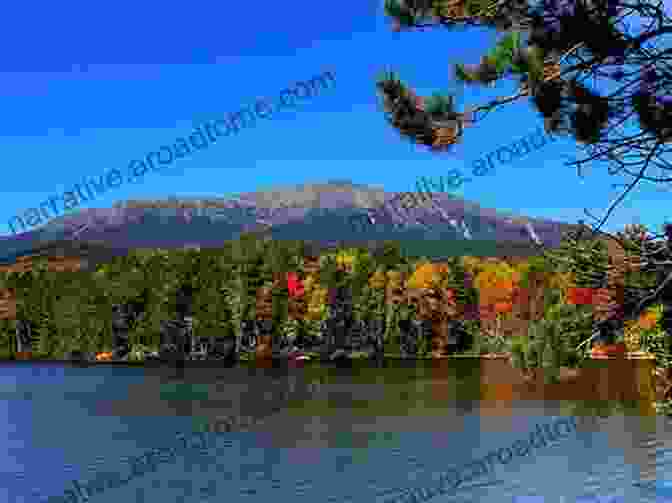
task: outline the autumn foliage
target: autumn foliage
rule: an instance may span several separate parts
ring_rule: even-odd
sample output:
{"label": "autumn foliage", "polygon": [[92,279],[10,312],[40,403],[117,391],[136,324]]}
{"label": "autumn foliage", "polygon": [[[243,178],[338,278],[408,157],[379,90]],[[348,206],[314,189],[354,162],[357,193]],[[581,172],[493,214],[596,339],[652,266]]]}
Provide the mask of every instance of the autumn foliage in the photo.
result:
{"label": "autumn foliage", "polygon": [[293,272],[287,273],[287,284],[289,295],[292,297],[301,297],[304,295],[305,291],[304,287],[302,283],[298,278],[297,274]]}
{"label": "autumn foliage", "polygon": [[448,271],[446,264],[426,263],[421,263],[415,270],[409,279],[407,284],[408,288],[415,289],[427,289],[439,287],[442,278]]}
{"label": "autumn foliage", "polygon": [[592,305],[593,303],[594,289],[590,288],[570,287],[567,291],[567,303],[573,305]]}
{"label": "autumn foliage", "polygon": [[517,295],[519,292],[521,276],[519,272],[512,266],[502,261],[487,264],[477,275],[474,282],[479,294],[479,308],[483,316],[488,319],[511,312]]}

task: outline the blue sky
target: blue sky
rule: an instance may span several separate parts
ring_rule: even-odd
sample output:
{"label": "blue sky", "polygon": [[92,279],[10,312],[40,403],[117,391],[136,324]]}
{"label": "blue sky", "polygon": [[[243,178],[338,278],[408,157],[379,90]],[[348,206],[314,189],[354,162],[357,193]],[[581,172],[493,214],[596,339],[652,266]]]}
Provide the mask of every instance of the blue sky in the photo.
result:
{"label": "blue sky", "polygon": [[[0,39],[6,49],[0,62],[0,102],[4,119],[0,128],[5,171],[0,202],[1,235],[11,235],[8,220],[54,195],[60,195],[77,183],[117,168],[125,172],[130,161],[192,132],[194,127],[234,111],[262,96],[273,98],[287,86],[331,69],[336,77],[335,86],[296,108],[178,161],[162,173],[148,173],[140,183],[122,185],[79,207],[110,207],[116,200],[176,196],[217,196],[337,178],[397,191],[413,191],[418,176],[438,177],[457,167],[470,175],[472,163],[489,152],[535,131],[543,123],[527,99],[499,109],[467,132],[464,142],[451,153],[433,154],[404,141],[384,119],[375,91],[375,75],[390,66],[422,96],[454,89],[451,65],[456,62],[475,63],[497,38],[495,31],[479,28],[403,33],[392,33],[379,1],[326,3],[316,7],[314,2],[261,2],[252,16],[246,4],[203,0],[191,6],[121,0],[112,7],[91,2],[41,5],[36,18],[33,5],[7,4]],[[579,156],[574,140],[564,138],[508,165],[497,164],[493,175],[476,178],[456,193],[487,207],[570,222],[583,218],[584,206],[600,216],[619,192],[610,185],[624,180],[607,174],[606,164],[592,166],[583,183],[574,170],[563,165],[565,155]],[[605,229],[618,230],[628,223],[640,222],[656,229],[665,218],[672,219],[671,193],[647,185],[629,197],[613,215]],[[516,92],[513,80],[488,88],[467,89],[462,101],[472,105]]]}

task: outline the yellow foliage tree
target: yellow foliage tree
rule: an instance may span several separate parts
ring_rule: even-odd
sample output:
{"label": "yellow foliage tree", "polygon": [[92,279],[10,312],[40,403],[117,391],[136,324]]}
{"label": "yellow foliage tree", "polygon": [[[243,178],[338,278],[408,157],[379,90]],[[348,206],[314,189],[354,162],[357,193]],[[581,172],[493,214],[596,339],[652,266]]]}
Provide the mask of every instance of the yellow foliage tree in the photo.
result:
{"label": "yellow foliage tree", "polygon": [[307,318],[311,320],[321,320],[325,314],[328,294],[328,290],[320,285],[316,274],[310,274],[303,280],[303,284],[305,291],[305,297],[307,300]]}
{"label": "yellow foliage tree", "polygon": [[369,278],[369,284],[371,288],[376,289],[384,289],[387,283],[387,277],[383,271],[379,269]]}
{"label": "yellow foliage tree", "polygon": [[477,257],[469,256],[462,256],[462,264],[465,270],[466,271],[471,274],[477,274],[482,266],[482,260]]}
{"label": "yellow foliage tree", "polygon": [[352,250],[341,250],[336,255],[336,263],[339,268],[348,272],[352,272],[353,268],[357,261],[357,255],[356,251]]}

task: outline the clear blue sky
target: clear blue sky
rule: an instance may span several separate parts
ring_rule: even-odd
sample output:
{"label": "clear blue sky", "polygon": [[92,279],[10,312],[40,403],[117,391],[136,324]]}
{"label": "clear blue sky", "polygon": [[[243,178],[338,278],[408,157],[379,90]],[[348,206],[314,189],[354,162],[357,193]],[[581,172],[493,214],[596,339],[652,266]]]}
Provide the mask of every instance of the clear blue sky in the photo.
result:
{"label": "clear blue sky", "polygon": [[[74,2],[33,5],[13,2],[3,6],[5,23],[0,38],[5,49],[0,63],[0,103],[3,113],[1,138],[5,176],[0,191],[0,234],[9,236],[8,220],[54,195],[60,195],[85,178],[97,177],[114,167],[125,171],[130,161],[191,132],[192,128],[236,110],[260,96],[275,97],[284,87],[329,69],[336,73],[336,86],[296,108],[180,160],[163,174],[148,173],[141,184],[125,184],[79,207],[110,207],[116,200],[176,196],[217,196],[335,178],[349,178],[355,183],[383,186],[386,191],[414,191],[417,176],[437,177],[456,167],[470,174],[472,161],[533,131],[543,122],[527,100],[501,108],[468,132],[464,142],[452,153],[436,155],[410,145],[385,121],[375,93],[374,76],[390,64],[420,95],[451,88],[452,62],[476,62],[498,36],[493,30],[473,28],[451,32],[444,29],[409,33],[392,33],[382,10],[382,1],[306,2],[272,2],[250,3],[201,1],[194,5],[121,1],[110,4]],[[624,181],[608,175],[605,164],[593,167],[582,184],[575,171],[563,165],[563,154],[578,155],[575,142],[563,139],[509,165],[496,164],[495,174],[475,179],[457,193],[484,206],[575,223],[586,207],[600,215],[618,193],[610,184]],[[641,222],[656,228],[666,217],[672,219],[671,193],[645,188],[630,196],[612,217],[607,229],[620,229],[626,223]],[[468,90],[463,100],[472,104],[516,91],[511,80],[491,89]]]}

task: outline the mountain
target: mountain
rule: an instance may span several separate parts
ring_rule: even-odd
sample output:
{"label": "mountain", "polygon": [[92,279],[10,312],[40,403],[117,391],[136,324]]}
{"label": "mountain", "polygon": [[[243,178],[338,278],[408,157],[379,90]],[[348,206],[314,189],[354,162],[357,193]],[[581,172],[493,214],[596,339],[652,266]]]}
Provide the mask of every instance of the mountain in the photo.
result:
{"label": "mountain", "polygon": [[400,241],[405,254],[425,255],[436,259],[452,255],[505,256],[523,256],[539,253],[538,243],[548,247],[557,247],[564,233],[577,225],[504,213],[444,193],[424,194],[415,203],[407,201],[406,206],[418,203],[413,209],[404,209],[398,198],[409,200],[410,196],[386,192],[381,188],[357,185],[347,180],[333,180],[325,182],[241,194],[234,198],[205,198],[189,197],[117,202],[112,208],[83,209],[54,219],[41,228],[0,240],[0,261],[11,263],[21,256],[56,247],[67,249],[84,244],[116,253],[123,253],[134,248],[150,248],[217,247],[226,241],[238,238],[242,232],[252,232],[273,240],[300,239],[315,243],[319,248],[341,245],[362,245],[374,249],[384,240]]}

